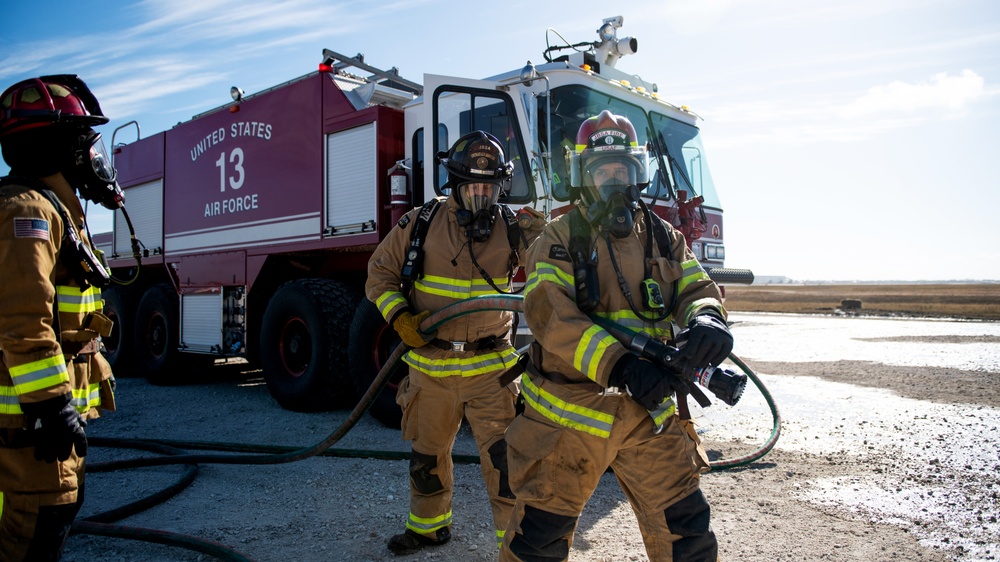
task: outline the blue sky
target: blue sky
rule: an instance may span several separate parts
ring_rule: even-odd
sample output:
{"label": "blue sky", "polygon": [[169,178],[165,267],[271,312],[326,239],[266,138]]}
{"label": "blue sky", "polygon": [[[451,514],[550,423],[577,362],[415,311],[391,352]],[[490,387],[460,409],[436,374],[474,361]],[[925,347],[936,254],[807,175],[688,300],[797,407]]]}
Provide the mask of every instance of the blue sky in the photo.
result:
{"label": "blue sky", "polygon": [[[620,60],[618,68],[657,83],[664,99],[689,106],[701,116],[708,157],[725,211],[727,265],[800,280],[914,280],[979,279],[1000,280],[1000,164],[1000,4],[994,0],[635,0],[617,5],[596,1],[487,3],[481,12],[472,4],[437,0],[361,1],[150,0],[120,1],[5,3],[0,60],[0,89],[26,77],[52,73],[77,73],[93,88],[112,123],[100,129],[109,139],[116,126],[137,119],[145,137],[229,101],[229,87],[236,84],[250,94],[316,69],[323,47],[346,54],[364,53],[367,63],[382,68],[398,67],[403,77],[420,82],[424,73],[480,78],[523,66],[526,61],[542,62],[547,27],[573,42],[592,41],[603,18],[622,14],[625,26],[618,33],[638,38],[638,54]],[[92,212],[92,231],[109,230],[109,214]]]}

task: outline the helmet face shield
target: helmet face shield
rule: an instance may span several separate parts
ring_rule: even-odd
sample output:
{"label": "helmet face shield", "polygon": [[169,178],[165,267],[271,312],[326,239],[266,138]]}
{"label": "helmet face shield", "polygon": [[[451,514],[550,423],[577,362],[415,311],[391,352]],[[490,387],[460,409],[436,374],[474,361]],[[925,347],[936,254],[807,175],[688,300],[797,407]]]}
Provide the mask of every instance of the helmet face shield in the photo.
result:
{"label": "helmet face shield", "polygon": [[476,182],[466,182],[458,185],[457,189],[457,193],[461,206],[465,209],[473,213],[481,211],[485,211],[489,212],[498,201],[501,189],[501,185],[496,183]]}
{"label": "helmet face shield", "polygon": [[117,173],[111,164],[111,160],[100,133],[93,140],[88,151],[90,164],[95,176],[100,180],[110,183],[116,181]]}
{"label": "helmet face shield", "polygon": [[648,155],[644,146],[622,154],[587,158],[585,154],[578,155],[574,154],[570,156],[571,185],[579,189],[581,199],[589,205],[597,201],[607,201],[614,192],[626,193],[628,187],[640,188],[648,184]]}
{"label": "helmet face shield", "polygon": [[70,169],[62,171],[67,179],[79,192],[81,197],[99,204],[110,210],[120,209],[124,203],[124,194],[117,182],[117,174],[115,169],[112,165],[101,135],[92,130],[88,130],[80,135],[77,139],[73,164]]}

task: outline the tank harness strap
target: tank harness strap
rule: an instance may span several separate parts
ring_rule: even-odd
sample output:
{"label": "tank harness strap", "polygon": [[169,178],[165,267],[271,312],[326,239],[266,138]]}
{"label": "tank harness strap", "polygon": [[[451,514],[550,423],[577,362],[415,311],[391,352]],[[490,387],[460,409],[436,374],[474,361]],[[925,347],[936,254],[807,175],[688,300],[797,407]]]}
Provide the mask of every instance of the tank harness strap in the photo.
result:
{"label": "tank harness strap", "polygon": [[[413,283],[422,275],[422,271],[424,252],[423,245],[430,223],[441,204],[441,199],[433,198],[422,205],[420,212],[417,215],[410,238],[410,247],[407,252],[401,272],[402,292],[404,296],[408,296],[412,288]],[[401,220],[400,225],[405,227],[405,223]]]}

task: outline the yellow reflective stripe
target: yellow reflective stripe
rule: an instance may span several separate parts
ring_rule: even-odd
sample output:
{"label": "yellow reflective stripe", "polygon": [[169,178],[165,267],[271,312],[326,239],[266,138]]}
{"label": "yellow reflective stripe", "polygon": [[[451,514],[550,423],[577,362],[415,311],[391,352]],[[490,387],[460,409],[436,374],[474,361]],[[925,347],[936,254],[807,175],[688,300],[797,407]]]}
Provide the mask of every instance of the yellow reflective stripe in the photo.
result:
{"label": "yellow reflective stripe", "polygon": [[642,319],[631,310],[620,310],[622,311],[595,312],[594,314],[617,323],[634,331],[642,332],[654,337],[672,337],[672,330],[669,316],[665,319],[651,326],[651,323]]}
{"label": "yellow reflective stripe", "polygon": [[0,520],[2,520],[3,511],[4,503],[4,495],[2,491],[0,491]]}
{"label": "yellow reflective stripe", "polygon": [[81,291],[79,287],[65,286],[60,285],[56,287],[56,294],[58,311],[68,313],[85,313],[103,310],[103,302],[101,298],[101,292],[99,288],[94,287]]}
{"label": "yellow reflective stripe", "polygon": [[560,425],[603,438],[608,438],[614,421],[614,415],[564,401],[535,385],[530,376],[522,376],[521,394],[526,403],[548,419]]}
{"label": "yellow reflective stripe", "polygon": [[689,260],[681,264],[682,270],[682,274],[678,284],[677,290],[678,294],[682,293],[687,286],[694,282],[705,279],[711,279],[703,269],[700,263],[696,260]]}
{"label": "yellow reflective stripe", "polygon": [[566,272],[557,266],[550,263],[540,261],[536,263],[535,268],[527,277],[524,293],[526,297],[538,284],[545,282],[551,282],[566,289],[568,294],[575,299],[575,282],[572,274]]}
{"label": "yellow reflective stripe", "polygon": [[73,397],[71,403],[80,414],[87,412],[90,408],[100,406],[101,402],[100,395],[100,383],[89,384],[89,389],[73,389],[72,392]]}
{"label": "yellow reflective stripe", "polygon": [[602,328],[594,324],[585,331],[575,350],[573,362],[573,367],[585,374],[590,379],[596,381],[598,367],[607,348],[617,340]]}
{"label": "yellow reflective stripe", "polygon": [[451,525],[452,521],[452,512],[450,509],[447,513],[431,518],[424,518],[417,516],[411,512],[406,523],[406,527],[414,531],[425,534],[431,533],[441,528]]}
{"label": "yellow reflective stripe", "polygon": [[416,350],[411,350],[403,357],[403,361],[414,368],[433,377],[461,376],[468,377],[504,370],[519,357],[515,348],[511,347],[503,350],[463,358],[459,357],[431,358],[420,355]]}
{"label": "yellow reflective stripe", "polygon": [[653,419],[655,427],[659,428],[664,424],[666,420],[676,412],[676,407],[672,397],[667,397],[657,408],[655,411],[650,412],[650,414]]}
{"label": "yellow reflective stripe", "polygon": [[0,414],[7,414],[11,415],[24,413],[20,407],[18,396],[15,390],[12,386],[0,385]]}
{"label": "yellow reflective stripe", "polygon": [[41,389],[54,387],[70,380],[63,355],[58,355],[52,357],[12,367],[9,369],[17,394],[22,395]]}
{"label": "yellow reflective stripe", "polygon": [[717,311],[721,314],[725,315],[724,309],[720,301],[714,298],[708,297],[706,298],[698,299],[694,301],[686,307],[682,316],[683,317],[685,326],[689,323],[690,319],[702,309],[705,308],[710,308]]}
{"label": "yellow reflective stripe", "polygon": [[377,298],[374,304],[376,305],[380,313],[384,318],[388,319],[393,311],[399,306],[406,306],[408,303],[402,293],[395,291],[388,291]]}
{"label": "yellow reflective stripe", "polygon": [[[472,279],[457,279],[430,275],[426,275],[414,282],[414,289],[424,293],[461,300],[482,295],[494,295],[495,291],[485,279],[478,278]],[[508,278],[504,278],[494,278],[493,282],[499,289],[507,290]]]}

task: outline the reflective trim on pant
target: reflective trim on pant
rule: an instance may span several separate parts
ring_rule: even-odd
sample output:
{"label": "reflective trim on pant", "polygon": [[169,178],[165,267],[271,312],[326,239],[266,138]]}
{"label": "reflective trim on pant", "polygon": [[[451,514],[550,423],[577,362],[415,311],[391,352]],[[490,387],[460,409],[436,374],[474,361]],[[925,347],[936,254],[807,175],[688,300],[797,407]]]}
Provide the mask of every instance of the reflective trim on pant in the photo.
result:
{"label": "reflective trim on pant", "polygon": [[[614,419],[609,436],[604,438],[558,424],[531,407],[513,422],[507,431],[509,475],[511,487],[517,498],[500,559],[504,561],[525,560],[514,549],[516,535],[526,533],[524,518],[532,510],[566,518],[579,516],[608,467],[612,467],[616,477],[635,514],[649,559],[656,562],[673,560],[674,542],[685,537],[671,531],[664,516],[665,510],[698,491],[701,471],[706,468],[696,444],[674,416],[668,419],[659,435],[653,432],[653,424],[646,411],[626,396],[603,396],[567,385],[547,384],[546,388],[561,399],[584,407],[611,413]],[[536,518],[532,524],[551,524],[552,518]],[[569,532],[564,536],[568,548],[572,548],[573,534]],[[553,540],[554,528],[542,533],[547,540]],[[536,541],[535,547],[547,545]]]}
{"label": "reflective trim on pant", "polygon": [[397,401],[403,409],[402,438],[412,441],[412,451],[410,487],[410,519],[415,531],[426,533],[436,524],[438,528],[450,524],[453,488],[453,462],[451,456],[453,444],[464,417],[468,421],[480,455],[482,473],[489,497],[497,531],[504,531],[513,504],[505,466],[495,466],[494,457],[506,460],[506,455],[499,452],[507,448],[502,436],[514,415],[514,395],[498,384],[499,373],[472,377],[432,377],[411,368],[408,377],[401,382],[397,395]]}

